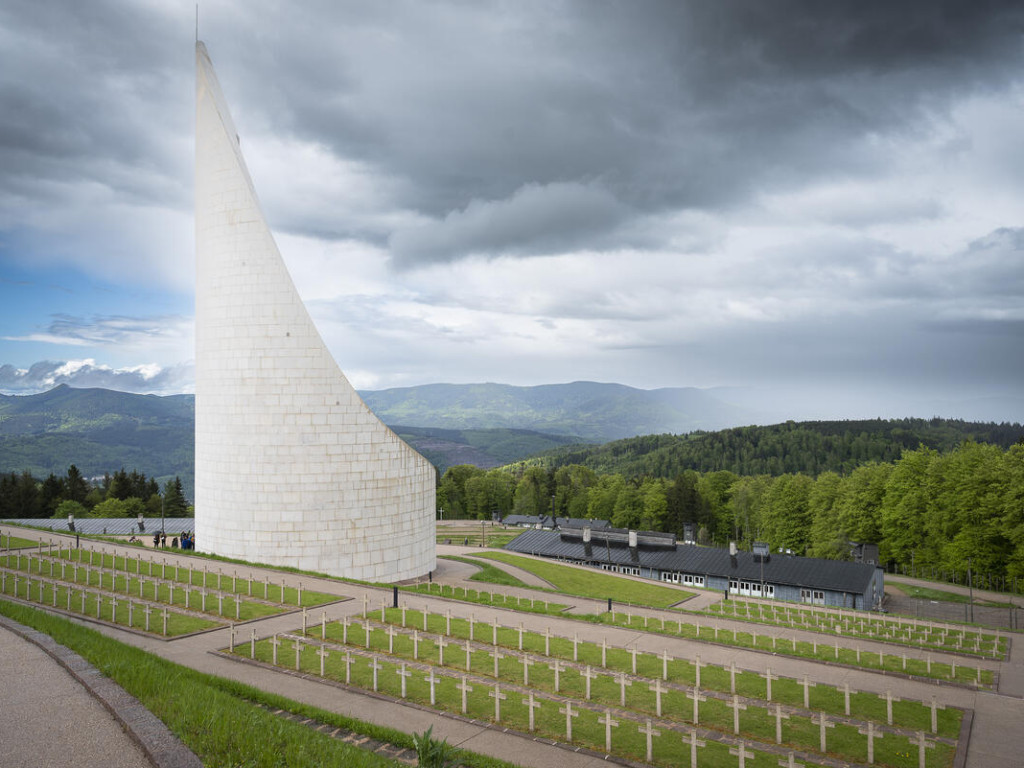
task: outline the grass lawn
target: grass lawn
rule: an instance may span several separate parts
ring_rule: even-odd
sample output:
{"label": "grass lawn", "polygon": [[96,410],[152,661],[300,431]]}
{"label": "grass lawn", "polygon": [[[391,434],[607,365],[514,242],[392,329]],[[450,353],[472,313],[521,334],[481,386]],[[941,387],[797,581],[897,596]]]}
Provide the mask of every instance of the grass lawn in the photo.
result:
{"label": "grass lawn", "polygon": [[[440,678],[436,707],[458,712],[461,706],[456,677],[465,674],[476,676],[466,714],[477,719],[494,720],[493,684],[478,678],[498,679],[503,684],[524,685],[521,659],[508,651],[497,660],[489,649],[495,639],[498,647],[513,649],[519,645],[519,630],[478,621],[472,629],[466,620],[431,614],[427,618],[430,634],[421,635],[416,646],[406,631],[390,637],[376,621],[370,624],[369,642],[363,624],[354,622],[346,630],[336,624],[327,627],[327,640],[348,645],[351,667],[343,661],[344,655],[333,649],[323,668],[326,675],[399,698],[403,693],[398,671],[411,661],[444,667],[450,676]],[[620,707],[620,696],[625,696],[624,708],[639,717],[622,725],[634,725],[646,717],[656,716],[656,695],[650,687],[658,677],[689,686],[695,682],[695,665],[684,659],[665,660],[650,654],[637,654],[635,672],[643,677],[629,679],[627,690],[621,692],[617,672],[631,673],[634,657],[624,648],[610,647],[606,653],[593,643],[580,642],[575,649],[571,640],[522,631],[523,648],[534,660],[527,687],[542,694],[561,694],[579,702],[586,698],[599,707]],[[787,744],[803,750],[816,750],[819,731],[806,712],[791,714],[784,727]],[[864,737],[856,733],[856,725],[840,725],[829,738],[829,751],[845,759],[864,762]],[[773,742],[774,718],[765,706],[749,706],[740,719],[743,737]],[[912,730],[928,730],[929,709],[918,702],[904,701],[893,704],[895,725]],[[701,724],[729,734],[732,727],[732,712],[721,698],[710,696],[701,708]],[[692,707],[685,690],[673,688],[662,692],[663,719],[680,723],[689,721]],[[877,764],[899,766],[915,764],[900,757],[916,753],[906,735],[889,734],[888,754],[876,747]],[[852,693],[851,712],[853,718],[884,722],[886,706],[877,695]],[[844,694],[831,686],[819,685],[810,692],[810,712],[825,711],[841,717]],[[575,740],[599,750],[603,745],[603,728],[583,727],[589,716],[595,726],[599,711],[581,709],[581,718],[573,728]],[[803,690],[794,679],[779,678],[774,686],[774,701],[802,709]],[[522,695],[510,691],[501,712],[501,724],[525,730],[526,712],[518,705]],[[537,727],[544,736],[564,739],[564,718],[558,717],[554,702],[545,698],[537,718],[547,715],[550,721]],[[701,688],[727,692],[730,688],[730,672],[718,666],[702,665]],[[300,645],[299,663],[303,672],[318,675],[321,661],[314,651],[321,640],[320,631],[309,632],[312,643]],[[739,695],[756,699],[764,696],[765,682],[756,672],[737,672],[736,687]],[[673,748],[682,742],[667,733],[655,763],[678,766],[685,758]],[[404,694],[422,704],[430,701],[422,670],[414,670]],[[940,711],[940,734],[955,739],[959,732],[959,710]],[[625,729],[615,738],[618,753],[638,759],[644,755],[642,744],[625,738]],[[403,619],[418,629],[424,617],[418,612],[387,609],[387,620],[395,625]],[[292,643],[285,640],[276,656],[278,665],[295,669],[296,656]],[[953,749],[945,744],[928,756],[929,766],[947,765]],[[273,651],[265,640],[257,644],[256,657],[265,662],[272,661]],[[549,663],[554,657],[566,660],[557,685]],[[381,667],[375,683],[366,654],[368,646]],[[595,674],[589,687],[582,671],[587,663]],[[250,655],[250,647],[246,643],[234,649],[241,657]],[[449,638],[442,662],[440,636]],[[464,646],[471,633],[480,645]],[[569,663],[577,655],[579,666]]]}
{"label": "grass lawn", "polygon": [[0,535],[0,548],[13,549],[32,547],[37,547],[39,542],[19,537],[13,537],[9,535]]}
{"label": "grass lawn", "polygon": [[476,604],[506,608],[523,612],[550,614],[557,614],[567,609],[566,605],[541,599],[555,593],[548,590],[542,591],[536,590],[538,597],[526,597],[508,596],[501,592],[478,591],[459,586],[435,583],[422,583],[413,586],[399,587],[402,591],[411,593],[434,594],[443,597]]}
{"label": "grass lawn", "polygon": [[[13,575],[5,575],[0,591],[0,595],[6,594],[91,617],[150,632],[158,635],[163,633],[162,609],[152,610],[148,621],[142,604],[129,608],[129,600],[126,596],[113,593],[100,593],[87,591],[74,585],[37,579],[33,582],[30,577],[20,578],[15,595],[16,582]],[[173,637],[219,626],[220,622],[201,618],[188,614],[167,610],[167,636]]]}
{"label": "grass lawn", "polygon": [[[239,575],[237,569],[233,569],[231,574],[210,571],[205,565],[201,570],[197,567],[169,565],[139,556],[135,557],[108,554],[80,549],[60,549],[57,556],[71,563],[87,564],[91,567],[101,567],[126,575],[134,581],[141,576],[168,580],[205,589],[256,598],[285,607],[311,607],[343,599],[337,595],[303,589],[300,603],[298,591],[295,587],[284,586],[282,581],[272,581],[268,578],[254,580],[246,574]],[[258,617],[275,611],[258,611],[251,615],[242,615],[242,619]]]}
{"label": "grass lawn", "polygon": [[705,613],[745,622],[794,628],[830,635],[840,631],[848,638],[860,637],[915,647],[939,650],[950,650],[981,657],[1004,656],[1008,649],[1008,640],[994,632],[986,632],[981,628],[965,625],[957,625],[960,629],[928,629],[928,622],[872,614],[835,612],[789,605],[766,605],[743,600],[732,600],[707,606]]}
{"label": "grass lawn", "polygon": [[[909,597],[933,601],[948,602],[964,604],[969,603],[969,595],[932,588],[893,582],[889,581],[886,585],[901,592]],[[1007,601],[992,601],[980,599],[975,596],[973,604],[985,607],[1008,608],[1013,604]]]}
{"label": "grass lawn", "polygon": [[[237,766],[276,767],[336,766],[340,768],[390,768],[404,765],[317,732],[301,724],[280,718],[264,708],[280,709],[308,717],[332,726],[347,729],[403,747],[413,747],[411,735],[388,728],[372,725],[312,707],[232,681],[194,671],[46,613],[0,600],[0,613],[43,632],[79,654],[137,698],[195,752],[206,768]],[[463,751],[459,755],[466,766],[480,768],[511,768],[509,763]]]}
{"label": "grass lawn", "polygon": [[[430,612],[425,618],[421,611],[389,608],[385,612],[385,623],[424,631],[415,655],[410,635],[401,633],[391,639],[378,623],[379,612],[372,612],[370,648],[420,662],[441,663],[435,636],[444,635],[451,643],[444,657],[444,666],[465,669],[464,640],[492,644],[511,650],[520,648],[519,629],[479,620],[472,625],[465,619]],[[697,682],[696,666],[690,660],[673,658],[665,659],[654,654],[637,652],[635,668],[632,653],[625,648],[610,646],[604,651],[599,644],[582,640],[575,644],[571,639],[554,635],[548,640],[542,633],[525,630],[521,634],[523,651],[533,655],[538,664],[530,679],[541,689],[553,692],[553,681],[544,670],[546,659],[551,657],[591,665],[604,676],[617,672],[634,673],[652,679],[659,677],[689,686]],[[910,700],[894,704],[894,721],[903,728],[930,730],[928,707]],[[841,717],[845,711],[842,690],[820,683],[809,695],[812,710],[822,710]],[[867,693],[852,693],[851,698],[851,716],[868,720],[885,721],[885,704],[879,696]],[[702,689],[731,692],[731,675],[728,668],[702,663],[700,682]],[[766,681],[759,672],[737,670],[736,691],[742,696],[765,699],[767,695]],[[780,677],[773,686],[773,700],[792,707],[803,707],[803,690],[795,679]],[[366,639],[364,624],[356,622],[346,630],[336,623],[327,627],[327,639],[364,648]],[[654,697],[639,680],[627,699],[634,704],[630,707],[654,715]],[[940,712],[938,717],[940,734],[954,739],[959,735],[960,711],[951,709]],[[472,653],[472,670],[480,674],[493,675],[493,659],[485,649],[475,648]],[[510,655],[501,663],[502,679],[514,683],[522,680],[522,668],[516,656]],[[580,697],[584,685],[577,671],[566,676],[567,687],[560,691],[574,696],[571,680],[577,680]],[[610,685],[605,703],[611,706],[619,704],[619,685]],[[312,639],[319,642],[322,630],[317,626],[306,633]],[[676,709],[681,712],[689,711],[682,697]]]}
{"label": "grass lawn", "polygon": [[596,570],[572,568],[550,562],[545,562],[506,553],[487,552],[475,557],[491,559],[521,568],[551,583],[557,591],[565,594],[596,599],[611,599],[616,602],[660,608],[665,608],[693,596],[693,593],[649,583],[645,583],[622,578]]}
{"label": "grass lawn", "polygon": [[525,583],[507,572],[487,563],[467,558],[452,556],[441,556],[445,559],[472,565],[480,569],[477,573],[470,576],[470,580],[516,587],[529,587]]}

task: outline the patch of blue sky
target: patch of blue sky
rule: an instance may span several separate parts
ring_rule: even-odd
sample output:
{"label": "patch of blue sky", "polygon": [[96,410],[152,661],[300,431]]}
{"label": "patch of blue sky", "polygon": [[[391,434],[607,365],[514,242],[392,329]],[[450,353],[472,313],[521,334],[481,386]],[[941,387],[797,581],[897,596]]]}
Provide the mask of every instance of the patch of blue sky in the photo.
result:
{"label": "patch of blue sky", "polygon": [[119,317],[140,319],[167,316],[190,316],[193,311],[192,298],[172,292],[111,284],[66,266],[43,266],[34,268],[7,262],[0,266],[0,362],[26,367],[39,360],[87,357],[103,357],[107,344],[100,340],[91,343],[87,334],[68,334],[65,329],[69,326],[87,327],[99,318]]}

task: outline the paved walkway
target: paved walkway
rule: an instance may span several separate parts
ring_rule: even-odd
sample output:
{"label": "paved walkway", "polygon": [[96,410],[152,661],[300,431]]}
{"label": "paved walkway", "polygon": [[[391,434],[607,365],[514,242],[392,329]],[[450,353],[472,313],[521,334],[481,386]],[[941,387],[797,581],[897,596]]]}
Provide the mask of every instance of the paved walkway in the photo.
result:
{"label": "paved walkway", "polygon": [[[449,545],[438,545],[437,549],[438,557],[438,567],[433,574],[436,580],[451,583],[456,580],[465,581],[469,588],[484,589],[488,587],[487,582],[473,582],[468,579],[480,569],[455,561],[441,559],[445,555],[450,555],[471,558],[475,555],[479,555],[482,550],[478,548]],[[543,589],[552,589],[553,585],[532,573],[517,567],[491,560],[481,560],[481,565],[488,563],[502,570],[518,579],[528,586]]]}
{"label": "paved walkway", "polygon": [[74,768],[78,766],[94,766],[106,768],[149,768],[150,762],[113,717],[92,695],[61,666],[35,645],[0,626],[0,742],[3,746],[2,763],[8,768],[47,766],[54,768]]}
{"label": "paved walkway", "polygon": [[[468,618],[470,614],[487,621],[497,616],[501,624],[543,631],[549,625],[554,634],[599,643],[605,636],[611,644],[628,647],[634,644],[642,651],[691,659],[700,654],[702,662],[726,665],[734,661],[738,668],[761,672],[770,665],[772,673],[800,679],[806,673],[812,681],[841,686],[847,681],[854,690],[880,693],[891,690],[894,696],[928,702],[934,696],[939,703],[975,709],[975,717],[966,764],[968,768],[1018,764],[1024,749],[1024,698],[1024,663],[1024,648],[1014,635],[1010,660],[983,663],[1000,671],[1000,693],[980,692],[792,658],[544,615],[526,614],[428,596],[403,593],[402,600],[412,606]],[[510,755],[523,766],[570,768],[607,764],[601,757],[559,748],[477,722],[470,722],[325,683],[314,678],[282,674],[208,653],[229,644],[227,628],[169,642],[110,627],[102,626],[103,633],[195,669],[248,683],[321,708],[415,733],[434,725],[434,734],[471,750],[508,759]],[[327,607],[329,620],[362,612],[364,594],[370,597],[370,606],[377,609],[382,598],[390,600],[391,590],[340,583],[336,581],[272,572],[276,582],[284,578],[291,587],[300,582],[307,588],[352,598]],[[300,622],[295,613],[251,622],[239,627],[236,642],[245,642],[254,627],[259,637],[294,630]],[[574,604],[576,611],[593,612],[605,609],[602,601],[556,598]],[[901,647],[841,637],[840,644],[849,647],[878,645],[890,653],[902,653]],[[739,626],[746,630],[758,625],[700,616],[702,625]],[[470,582],[471,588],[514,594],[531,591]],[[155,554],[156,561],[188,563],[191,558],[179,553]],[[231,575],[236,566],[202,560],[191,560]],[[678,612],[634,609],[634,615],[678,616]],[[266,570],[238,568],[240,577],[251,573],[261,580]],[[823,638],[821,634],[797,631],[798,636]],[[311,623],[320,620],[319,609],[309,615]],[[453,568],[449,574],[456,578],[466,573]],[[794,630],[781,630],[783,637],[793,636]],[[112,545],[102,544],[97,549],[112,550]],[[938,661],[943,655],[932,651],[932,658]]]}
{"label": "paved walkway", "polygon": [[75,653],[55,642],[51,637],[5,617],[0,618],[0,761],[5,768],[44,766],[52,767],[94,766],[98,768],[202,768],[201,763],[166,726],[135,699]]}

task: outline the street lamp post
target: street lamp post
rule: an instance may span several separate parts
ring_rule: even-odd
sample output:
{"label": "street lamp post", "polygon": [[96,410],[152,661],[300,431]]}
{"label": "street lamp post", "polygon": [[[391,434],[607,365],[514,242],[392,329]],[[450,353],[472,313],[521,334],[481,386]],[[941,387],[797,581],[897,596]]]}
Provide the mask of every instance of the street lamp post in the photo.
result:
{"label": "street lamp post", "polygon": [[974,618],[973,613],[973,589],[972,566],[972,561],[970,557],[967,558],[968,566],[968,575],[969,597],[969,608],[970,616],[969,621],[973,622]]}
{"label": "street lamp post", "polygon": [[164,493],[161,498],[161,538],[160,540],[161,548],[163,548],[166,534],[165,517],[165,505],[166,487]]}

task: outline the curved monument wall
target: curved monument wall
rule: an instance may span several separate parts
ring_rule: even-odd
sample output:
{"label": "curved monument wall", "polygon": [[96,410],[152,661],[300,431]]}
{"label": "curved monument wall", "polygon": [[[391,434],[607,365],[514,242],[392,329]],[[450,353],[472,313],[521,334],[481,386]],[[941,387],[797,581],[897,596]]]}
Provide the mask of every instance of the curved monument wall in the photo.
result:
{"label": "curved monument wall", "polygon": [[197,43],[196,225],[197,253],[196,338],[196,540],[199,551],[367,580],[395,581],[424,575],[435,567],[434,468],[374,416],[341,372],[319,335],[292,282],[265,221],[240,150],[238,138],[204,45]]}

